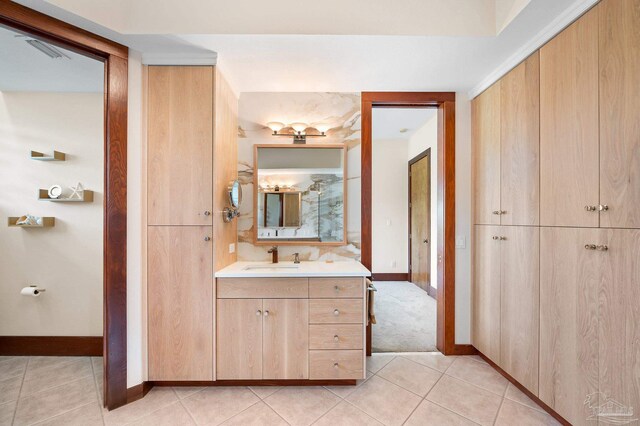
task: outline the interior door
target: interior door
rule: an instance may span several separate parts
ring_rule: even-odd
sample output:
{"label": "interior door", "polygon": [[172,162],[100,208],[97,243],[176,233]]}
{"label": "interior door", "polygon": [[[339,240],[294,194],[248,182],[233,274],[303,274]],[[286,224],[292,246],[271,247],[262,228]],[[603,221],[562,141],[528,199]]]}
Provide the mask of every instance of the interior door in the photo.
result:
{"label": "interior door", "polygon": [[217,379],[262,379],[263,332],[262,328],[263,316],[263,299],[217,299],[217,354],[216,358],[217,370]]}
{"label": "interior door", "polygon": [[539,305],[539,228],[520,226],[501,226],[500,230],[501,260],[501,350],[500,359],[502,368],[534,394],[538,395]]}
{"label": "interior door", "polygon": [[309,299],[263,299],[263,379],[308,379],[309,375],[308,369],[309,345]]}
{"label": "interior door", "polygon": [[584,405],[585,398],[598,390],[598,293],[603,255],[600,251],[591,249],[591,244],[600,244],[604,231],[599,229],[548,227],[540,230],[540,347],[539,398],[575,426],[593,424],[587,417]]}
{"label": "interior door", "polygon": [[149,380],[213,380],[213,284],[211,226],[148,226],[148,328]]}
{"label": "interior door", "polygon": [[409,165],[410,183],[410,215],[411,227],[410,231],[411,257],[411,282],[417,285],[426,291],[429,289],[431,277],[430,270],[431,263],[430,258],[431,237],[430,232],[431,225],[430,216],[430,161],[431,155],[430,154]]}

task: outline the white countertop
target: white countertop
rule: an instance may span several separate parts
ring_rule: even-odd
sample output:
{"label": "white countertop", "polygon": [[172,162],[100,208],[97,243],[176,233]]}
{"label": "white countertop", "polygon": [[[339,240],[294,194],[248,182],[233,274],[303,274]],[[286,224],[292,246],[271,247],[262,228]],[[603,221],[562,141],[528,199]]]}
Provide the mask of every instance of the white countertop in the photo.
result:
{"label": "white countertop", "polygon": [[350,276],[363,277],[371,275],[370,271],[359,262],[355,261],[336,261],[329,263],[322,261],[303,261],[298,264],[291,262],[280,262],[276,264],[269,262],[236,262],[214,273],[216,278],[250,277],[345,277]]}

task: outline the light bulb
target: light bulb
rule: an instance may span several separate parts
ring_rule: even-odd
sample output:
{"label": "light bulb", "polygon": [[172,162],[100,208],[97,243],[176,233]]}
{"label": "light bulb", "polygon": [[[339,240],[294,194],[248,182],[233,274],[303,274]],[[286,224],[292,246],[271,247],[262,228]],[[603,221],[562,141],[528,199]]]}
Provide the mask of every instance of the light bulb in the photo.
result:
{"label": "light bulb", "polygon": [[319,124],[314,127],[318,130],[318,131],[324,134],[325,133],[331,128],[331,126],[327,124]]}
{"label": "light bulb", "polygon": [[265,125],[268,127],[275,133],[276,133],[286,126],[283,123],[279,122],[270,122]]}
{"label": "light bulb", "polygon": [[296,132],[301,133],[305,131],[308,126],[306,123],[298,122],[294,123],[292,123],[291,126]]}

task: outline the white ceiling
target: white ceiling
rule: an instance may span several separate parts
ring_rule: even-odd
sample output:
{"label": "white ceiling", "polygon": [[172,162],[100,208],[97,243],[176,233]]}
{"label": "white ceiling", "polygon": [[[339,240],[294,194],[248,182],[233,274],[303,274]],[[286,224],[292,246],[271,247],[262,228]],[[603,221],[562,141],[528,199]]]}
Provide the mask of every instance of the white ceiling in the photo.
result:
{"label": "white ceiling", "polygon": [[[304,0],[242,0],[231,2],[224,0],[47,0],[18,0],[18,2],[120,42],[145,53],[179,53],[184,56],[217,53],[218,63],[236,92],[275,92],[446,91],[465,92],[505,72],[574,18],[597,0],[393,0]],[[390,34],[417,33],[420,22],[438,21],[434,30],[423,29],[428,35],[380,35],[382,26]],[[355,13],[351,8],[363,2],[369,5]],[[398,9],[390,14],[386,8],[391,4]],[[469,17],[470,10],[477,15],[475,20]],[[286,32],[301,32],[307,35],[293,35]],[[406,21],[408,30],[399,31]],[[136,34],[120,34],[118,29]],[[307,33],[335,34],[331,35],[311,35]],[[161,34],[140,34],[146,31]],[[487,30],[487,22],[494,26]]]}
{"label": "white ceiling", "polygon": [[0,26],[0,91],[42,91],[65,92],[102,92],[104,81],[104,66],[102,62],[75,53],[68,50],[56,47],[70,58],[52,59],[25,42],[26,38],[22,34]]}
{"label": "white ceiling", "polygon": [[[372,140],[409,140],[414,133],[437,114],[437,109],[433,108],[373,108],[372,113]],[[403,128],[407,131],[402,132]]]}

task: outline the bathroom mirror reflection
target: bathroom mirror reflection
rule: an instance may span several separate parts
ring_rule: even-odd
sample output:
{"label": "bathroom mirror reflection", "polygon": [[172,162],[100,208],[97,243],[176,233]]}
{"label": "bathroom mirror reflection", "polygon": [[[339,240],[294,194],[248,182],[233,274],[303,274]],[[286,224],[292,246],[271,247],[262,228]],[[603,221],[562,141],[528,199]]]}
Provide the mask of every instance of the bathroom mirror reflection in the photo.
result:
{"label": "bathroom mirror reflection", "polygon": [[345,159],[346,151],[342,145],[259,145],[255,147],[254,172],[256,179],[254,218],[255,239],[256,243],[274,244],[273,242],[294,244],[304,241],[306,245],[343,244],[345,240],[346,219],[345,210],[346,189],[345,178]]}

